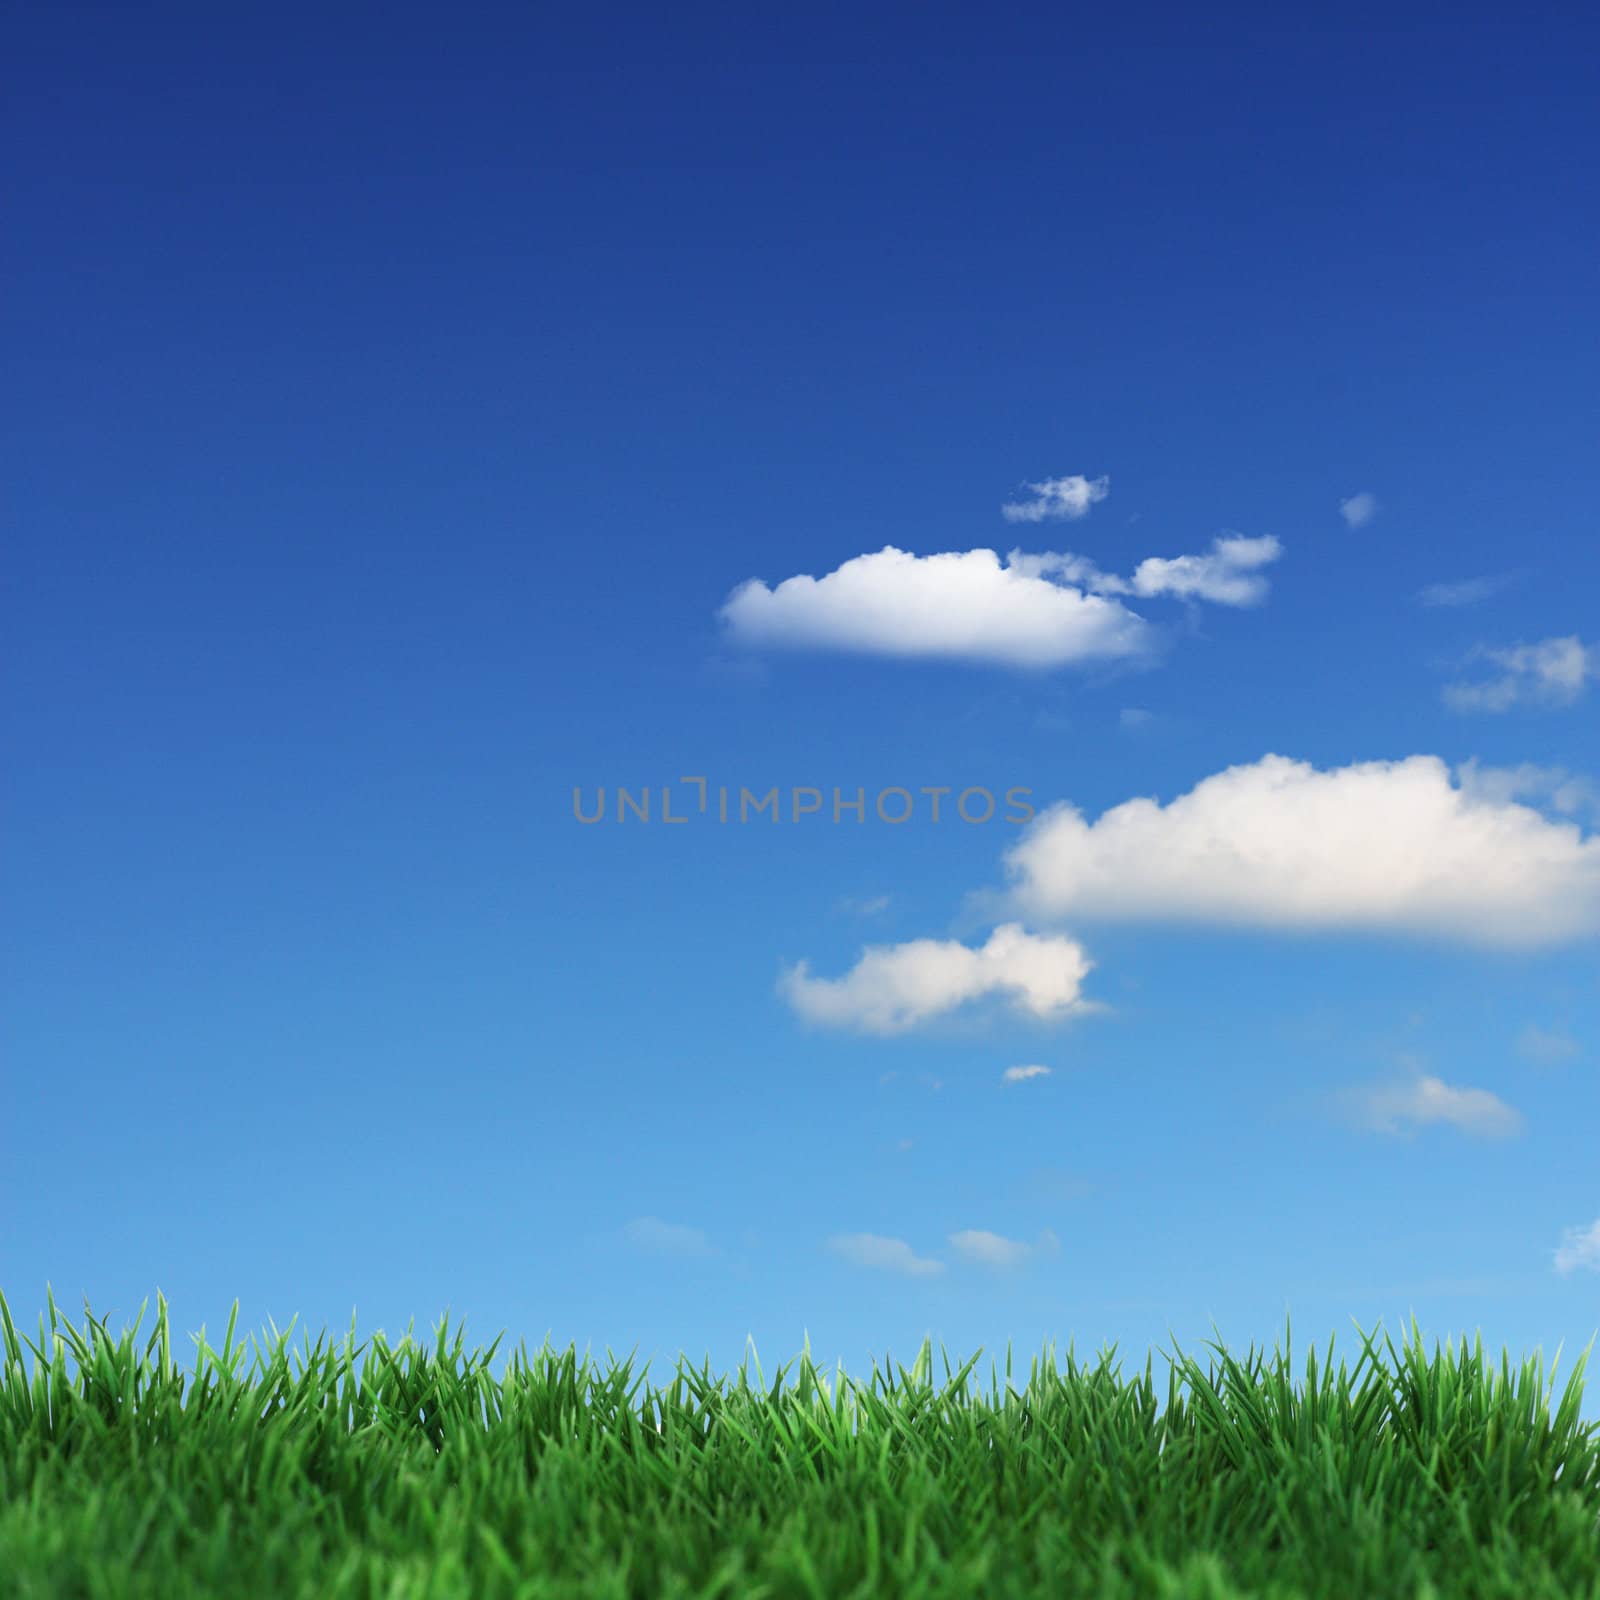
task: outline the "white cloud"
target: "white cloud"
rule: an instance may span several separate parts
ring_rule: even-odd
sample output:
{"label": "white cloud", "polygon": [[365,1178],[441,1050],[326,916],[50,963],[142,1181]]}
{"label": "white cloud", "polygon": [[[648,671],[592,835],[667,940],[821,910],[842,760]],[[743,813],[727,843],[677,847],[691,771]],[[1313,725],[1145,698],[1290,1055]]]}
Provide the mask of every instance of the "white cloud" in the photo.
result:
{"label": "white cloud", "polygon": [[1480,684],[1459,683],[1446,686],[1442,694],[1447,704],[1459,711],[1503,712],[1518,704],[1571,705],[1581,696],[1587,678],[1600,676],[1600,647],[1585,647],[1577,636],[1566,636],[1506,649],[1478,648],[1472,656],[1488,658],[1504,669],[1502,676]]}
{"label": "white cloud", "polygon": [[1580,1054],[1580,1046],[1570,1037],[1554,1032],[1548,1032],[1530,1023],[1517,1038],[1517,1052],[1526,1059],[1542,1064],[1553,1064],[1572,1059]]}
{"label": "white cloud", "polygon": [[1460,607],[1480,603],[1502,588],[1507,580],[1502,577],[1480,577],[1452,582],[1441,582],[1428,585],[1419,591],[1418,597],[1423,605],[1431,607]]}
{"label": "white cloud", "polygon": [[[857,1265],[917,1277],[935,1276],[946,1271],[946,1264],[934,1258],[919,1257],[908,1243],[898,1238],[864,1233],[832,1236],[828,1241],[828,1249]],[[1044,1228],[1034,1246],[984,1230],[970,1229],[948,1235],[951,1248],[966,1260],[998,1269],[1016,1268],[1033,1256],[1059,1254],[1060,1240],[1050,1228]]]}
{"label": "white cloud", "polygon": [[918,1257],[904,1240],[863,1233],[859,1234],[835,1236],[828,1241],[829,1248],[857,1265],[914,1276],[930,1276],[945,1271],[944,1263],[933,1259]]}
{"label": "white cloud", "polygon": [[1148,725],[1153,719],[1153,713],[1146,709],[1130,707],[1121,709],[1119,716],[1120,725],[1126,729],[1134,729]]}
{"label": "white cloud", "polygon": [[1432,755],[1363,763],[1324,772],[1280,755],[1211,776],[1164,807],[1152,798],[1132,799],[1107,811],[1092,825],[1072,805],[1055,805],[1038,816],[1006,856],[1012,912],[1042,921],[1079,917],[1116,921],[1202,922],[1304,930],[1360,930],[1425,934],[1493,946],[1538,946],[1600,933],[1600,837],[1522,805],[1453,787],[1446,764]]}
{"label": "white cloud", "polygon": [[1572,774],[1562,767],[1546,767],[1525,763],[1513,768],[1480,767],[1475,757],[1456,768],[1457,777],[1464,791],[1497,804],[1525,797],[1544,800],[1550,807],[1566,816],[1589,815],[1600,821],[1600,788],[1592,780]]}
{"label": "white cloud", "polygon": [[1018,1266],[1037,1253],[1059,1254],[1059,1240],[1052,1230],[1047,1228],[1042,1231],[1038,1245],[1033,1246],[986,1231],[969,1229],[949,1235],[949,1242],[955,1251],[967,1259],[985,1265],[1004,1269]]}
{"label": "white cloud", "polygon": [[717,1254],[716,1249],[712,1246],[703,1230],[662,1221],[654,1217],[647,1216],[633,1219],[626,1225],[625,1231],[630,1241],[646,1249],[665,1254],[687,1257],[700,1257]]}
{"label": "white cloud", "polygon": [[1390,1134],[1404,1132],[1404,1126],[1447,1125],[1469,1135],[1491,1138],[1511,1137],[1524,1129],[1521,1115],[1487,1090],[1453,1087],[1434,1075],[1419,1072],[1410,1082],[1368,1088],[1352,1097],[1365,1124],[1375,1132]]}
{"label": "white cloud", "polygon": [[852,558],[824,577],[797,575],[772,586],[751,578],[735,590],[718,613],[731,633],[748,645],[842,650],[911,658],[969,659],[1025,668],[1045,668],[1083,661],[1134,657],[1154,648],[1152,625],[1113,596],[1179,597],[1235,606],[1254,605],[1266,596],[1269,584],[1255,570],[1282,554],[1276,538],[1218,537],[1208,554],[1144,559],[1130,580],[1101,572],[1090,560],[1070,554],[1010,552],[1003,566],[997,552],[985,549],[918,556],[894,547]]}
{"label": "white cloud", "polygon": [[1555,1271],[1564,1276],[1580,1266],[1600,1271],[1600,1218],[1586,1228],[1576,1227],[1565,1229],[1562,1243],[1554,1255]]}
{"label": "white cloud", "polygon": [[1225,605],[1248,606],[1259,603],[1269,590],[1266,578],[1250,575],[1254,569],[1277,559],[1282,552],[1279,541],[1271,535],[1259,537],[1225,536],[1214,539],[1211,554],[1168,559],[1147,558],[1137,567],[1132,582],[1133,593],[1141,596],[1172,595],[1205,599]]}
{"label": "white cloud", "polygon": [[1006,997],[1019,1011],[1039,1020],[1055,1020],[1093,1008],[1080,994],[1081,984],[1093,967],[1081,946],[1065,936],[1031,936],[1017,922],[995,928],[985,945],[973,950],[957,941],[921,939],[893,946],[867,946],[851,972],[838,979],[813,979],[804,961],[784,973],[778,988],[794,1009],[811,1022],[879,1034],[900,1033],[975,1000],[997,995]]}
{"label": "white cloud", "polygon": [[1037,1077],[1051,1074],[1052,1069],[1043,1065],[1019,1065],[1006,1068],[1003,1074],[1003,1081],[1008,1083],[1024,1081]]}
{"label": "white cloud", "polygon": [[1372,493],[1363,491],[1341,501],[1339,509],[1348,526],[1354,529],[1362,528],[1371,521],[1377,512],[1378,502]]}
{"label": "white cloud", "polygon": [[867,897],[845,897],[838,902],[838,910],[855,916],[868,917],[880,915],[888,909],[891,903],[891,896],[885,893]]}
{"label": "white cloud", "polygon": [[1150,624],[1122,604],[1006,566],[992,549],[919,557],[891,546],[851,559],[820,579],[805,575],[788,578],[773,588],[754,578],[737,588],[719,613],[734,635],[749,644],[843,650],[903,657],[970,659],[1026,668],[1053,667],[1081,661],[1133,657],[1152,647]]}
{"label": "white cloud", "polygon": [[1105,499],[1109,492],[1109,478],[1104,476],[1091,480],[1081,475],[1071,475],[1024,485],[1036,497],[1025,502],[1009,503],[1002,506],[1002,516],[1009,522],[1037,523],[1047,520],[1077,520],[1086,515],[1092,505]]}
{"label": "white cloud", "polygon": [[1245,607],[1259,603],[1268,594],[1268,581],[1253,570],[1278,559],[1283,547],[1274,536],[1222,535],[1213,540],[1210,553],[1169,558],[1150,557],[1140,563],[1130,580],[1102,572],[1089,559],[1069,554],[1029,555],[1014,549],[1008,556],[1008,568],[1033,577],[1053,577],[1096,594],[1129,594],[1144,598],[1170,596],[1208,600],[1221,604]]}

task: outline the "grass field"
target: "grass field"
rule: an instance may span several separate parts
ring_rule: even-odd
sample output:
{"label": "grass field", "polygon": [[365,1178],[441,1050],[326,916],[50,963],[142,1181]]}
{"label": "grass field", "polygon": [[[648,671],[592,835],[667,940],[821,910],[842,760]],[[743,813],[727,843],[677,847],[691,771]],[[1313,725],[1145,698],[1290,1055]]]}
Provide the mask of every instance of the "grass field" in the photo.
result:
{"label": "grass field", "polygon": [[435,1343],[291,1339],[289,1333],[236,1345],[237,1304],[220,1352],[199,1335],[192,1373],[175,1364],[167,1304],[160,1297],[153,1331],[113,1334],[87,1311],[81,1333],[51,1305],[36,1340],[20,1335],[1,1296],[5,1367],[0,1393],[0,1596],[33,1599],[274,1595],[298,1600],[534,1597],[742,1597],[1163,1597],[1169,1600],[1494,1596],[1509,1600],[1600,1600],[1600,1424],[1579,1423],[1585,1350],[1552,1417],[1537,1355],[1516,1372],[1484,1362],[1481,1341],[1425,1359],[1415,1323],[1401,1353],[1365,1334],[1354,1374],[1308,1355],[1303,1389],[1292,1388],[1289,1352],[1239,1362],[1213,1344],[1221,1367],[1175,1352],[1161,1416],[1151,1369],[1125,1384],[1108,1350],[1092,1369],[1035,1358],[1025,1388],[991,1374],[989,1394],[967,1395],[975,1355],[936,1392],[926,1341],[912,1367],[830,1389],[804,1353],[794,1387],[748,1383],[749,1357],[729,1387],[679,1360],[673,1384],[657,1392],[625,1362],[602,1375],[567,1352],[517,1350],[496,1379],[491,1358],[441,1325]]}

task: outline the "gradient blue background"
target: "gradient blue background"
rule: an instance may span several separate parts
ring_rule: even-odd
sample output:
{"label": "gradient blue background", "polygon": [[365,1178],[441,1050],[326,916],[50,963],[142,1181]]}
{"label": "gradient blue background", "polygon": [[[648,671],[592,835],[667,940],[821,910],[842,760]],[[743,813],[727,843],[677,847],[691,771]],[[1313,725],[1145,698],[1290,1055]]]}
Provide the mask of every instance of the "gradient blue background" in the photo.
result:
{"label": "gradient blue background", "polygon": [[[828,7],[55,7],[12,11],[5,118],[5,768],[0,1284],[25,1326],[54,1293],[122,1323],[161,1287],[182,1330],[242,1323],[400,1329],[466,1314],[469,1336],[630,1351],[665,1382],[678,1351],[729,1374],[753,1335],[767,1377],[802,1348],[860,1378],[933,1335],[958,1358],[1118,1345],[1130,1373],[1152,1347],[1271,1344],[1292,1312],[1296,1348],[1402,1320],[1572,1362],[1600,1324],[1600,1275],[1551,1270],[1561,1232],[1600,1217],[1595,942],[1519,956],[1392,939],[1085,928],[1108,1015],[1053,1029],[960,1021],[889,1041],[809,1031],[775,992],[785,961],[842,973],[866,940],[965,935],[964,896],[998,880],[1006,827],[578,828],[574,784],[1025,785],[1090,813],[1276,752],[1325,767],[1418,754],[1600,774],[1592,694],[1572,707],[1464,717],[1440,698],[1469,650],[1595,630],[1596,423],[1595,26],[1558,7],[1511,25],[1447,7],[1326,10]],[[722,639],[716,610],[739,581],[823,572],[869,550],[1075,549],[1111,570],[1202,548],[1222,529],[1283,540],[1264,607],[1210,608],[1155,671],[1044,673],[797,654],[753,662]],[[1496,1142],[1433,1126],[1399,1138],[1330,1125],[1311,1097],[1374,1080],[1402,1057],[1517,1108],[1526,1133]],[[858,1267],[826,1248],[830,1236],[871,1231],[938,1258],[960,1228],[1031,1240],[1049,1226],[1061,1253],[1001,1275],[963,1261],[926,1280]],[[997,511],[1025,479],[1108,473],[1113,492],[1083,523],[1013,529]],[[1503,576],[1481,607],[1425,608],[1422,586]],[[1572,1039],[1577,1055],[1541,1066],[1515,1049],[1530,1024]],[[1337,512],[1359,490],[1381,502],[1363,529]],[[667,1223],[680,1249],[648,1248],[637,1219]],[[1018,1062],[1050,1063],[1051,1077],[1002,1085]]]}

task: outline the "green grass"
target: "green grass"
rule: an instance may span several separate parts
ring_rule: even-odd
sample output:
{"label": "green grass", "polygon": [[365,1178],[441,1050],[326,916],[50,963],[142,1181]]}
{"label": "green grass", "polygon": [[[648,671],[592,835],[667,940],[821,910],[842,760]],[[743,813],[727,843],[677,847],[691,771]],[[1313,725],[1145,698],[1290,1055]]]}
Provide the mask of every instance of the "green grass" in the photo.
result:
{"label": "green grass", "polygon": [[1600,1425],[1578,1422],[1586,1350],[1552,1419],[1537,1356],[1518,1372],[1484,1365],[1481,1343],[1425,1361],[1419,1335],[1388,1368],[1365,1333],[1354,1376],[1308,1355],[1303,1391],[1292,1388],[1288,1355],[1201,1366],[1178,1351],[1160,1417],[1150,1368],[1125,1385],[1106,1351],[1092,1370],[1035,1359],[1026,1388],[997,1383],[968,1397],[973,1358],[937,1393],[926,1341],[911,1371],[830,1392],[805,1353],[794,1388],[748,1384],[748,1359],[729,1388],[679,1361],[675,1382],[640,1399],[629,1361],[602,1376],[567,1352],[517,1350],[498,1379],[488,1369],[497,1347],[468,1353],[443,1323],[432,1348],[411,1339],[290,1345],[288,1334],[236,1346],[237,1303],[220,1352],[200,1336],[192,1375],[175,1364],[166,1302],[158,1296],[157,1324],[141,1350],[137,1326],[116,1338],[87,1311],[82,1334],[51,1309],[36,1341],[20,1337],[1,1296],[5,1369],[0,1387],[0,1596],[11,1597],[283,1597],[288,1600],[538,1597],[740,1597],[1163,1597],[1169,1600],[1495,1596],[1510,1600],[1600,1600]]}

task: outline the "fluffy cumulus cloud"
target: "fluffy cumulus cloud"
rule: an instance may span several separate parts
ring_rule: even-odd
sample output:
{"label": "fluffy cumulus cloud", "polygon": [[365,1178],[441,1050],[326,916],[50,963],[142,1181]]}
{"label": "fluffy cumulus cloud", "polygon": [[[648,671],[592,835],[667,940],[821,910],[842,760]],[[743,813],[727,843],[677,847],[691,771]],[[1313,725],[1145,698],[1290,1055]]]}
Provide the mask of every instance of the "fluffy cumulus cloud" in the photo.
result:
{"label": "fluffy cumulus cloud", "polygon": [[1370,523],[1379,508],[1376,497],[1370,492],[1362,491],[1340,502],[1340,512],[1349,527],[1356,530]]}
{"label": "fluffy cumulus cloud", "polygon": [[1486,658],[1502,669],[1499,674],[1483,682],[1450,684],[1443,691],[1446,704],[1459,711],[1503,712],[1519,705],[1568,706],[1580,697],[1589,678],[1600,676],[1600,647],[1586,647],[1576,635],[1503,649],[1479,648],[1473,656]]}
{"label": "fluffy cumulus cloud", "polygon": [[1109,492],[1109,477],[1091,480],[1081,475],[1070,475],[1025,485],[1032,498],[1002,505],[1002,515],[1009,522],[1036,523],[1048,520],[1076,520],[1086,515],[1092,505],[1106,498]]}
{"label": "fluffy cumulus cloud", "polygon": [[1010,552],[1003,564],[997,552],[985,549],[919,556],[891,547],[851,559],[821,578],[797,575],[772,586],[753,578],[734,591],[719,613],[730,634],[747,645],[853,651],[895,656],[977,660],[1024,668],[1047,668],[1085,661],[1135,657],[1154,647],[1152,626],[1115,597],[1180,597],[1236,606],[1256,605],[1267,593],[1267,581],[1257,570],[1282,554],[1276,538],[1219,537],[1208,554],[1145,559],[1129,579],[1102,572],[1087,559],[1069,554]]}
{"label": "fluffy cumulus cloud", "polygon": [[1565,1230],[1562,1242],[1555,1252],[1554,1263],[1556,1271],[1564,1276],[1580,1267],[1600,1272],[1600,1218],[1585,1227],[1576,1227]]}
{"label": "fluffy cumulus cloud", "polygon": [[1035,1064],[1011,1066],[1003,1072],[1003,1081],[1008,1083],[1024,1081],[1037,1077],[1050,1075],[1052,1069],[1044,1065]]}
{"label": "fluffy cumulus cloud", "polygon": [[780,991],[798,1014],[815,1023],[883,1035],[903,1032],[974,1001],[998,995],[1032,1018],[1051,1022],[1092,1007],[1081,995],[1081,985],[1093,966],[1080,945],[1065,936],[1032,936],[1017,923],[997,927],[984,945],[975,950],[957,941],[922,939],[891,946],[868,946],[848,974],[838,979],[812,978],[804,961],[787,970],[780,982]]}
{"label": "fluffy cumulus cloud", "polygon": [[1048,922],[1077,917],[1114,921],[1198,922],[1304,930],[1363,930],[1422,934],[1492,946],[1537,947],[1600,933],[1600,837],[1506,798],[1453,784],[1445,762],[1425,755],[1321,771],[1306,763],[1271,754],[1256,763],[1229,767],[1164,806],[1151,797],[1128,800],[1091,823],[1072,805],[1056,805],[1038,816],[1006,857],[1013,913]]}
{"label": "fluffy cumulus cloud", "polygon": [[1026,668],[1048,668],[1085,661],[1134,657],[1153,645],[1150,624],[1117,601],[1052,582],[1005,564],[992,549],[918,556],[892,547],[851,559],[820,579],[807,575],[791,577],[770,588],[758,579],[746,582],[728,599],[720,614],[733,636],[749,645],[840,650],[914,658],[968,659]]}

